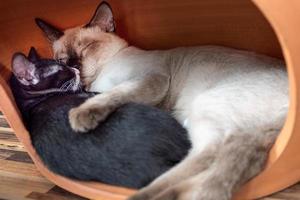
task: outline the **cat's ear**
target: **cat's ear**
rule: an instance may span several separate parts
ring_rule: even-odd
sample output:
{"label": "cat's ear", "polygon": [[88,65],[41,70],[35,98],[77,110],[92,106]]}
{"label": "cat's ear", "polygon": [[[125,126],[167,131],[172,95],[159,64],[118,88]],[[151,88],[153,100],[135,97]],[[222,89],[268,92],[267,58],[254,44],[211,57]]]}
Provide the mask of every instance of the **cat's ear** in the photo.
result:
{"label": "cat's ear", "polygon": [[33,47],[31,47],[29,52],[28,57],[29,61],[34,62],[32,63],[39,61],[40,59],[40,57],[37,52],[35,48]]}
{"label": "cat's ear", "polygon": [[36,72],[35,74],[36,69],[35,65],[26,58],[26,56],[21,53],[15,53],[12,59],[12,71],[15,76],[22,84],[27,85],[33,85],[38,83],[39,82],[39,78],[37,74]]}
{"label": "cat's ear", "polygon": [[99,6],[97,8],[92,18],[88,24],[85,27],[99,26],[103,31],[108,32],[114,32],[115,30],[115,24],[111,7],[110,6],[107,2],[101,2]]}
{"label": "cat's ear", "polygon": [[64,33],[62,31],[46,22],[43,20],[39,18],[35,18],[35,21],[39,28],[43,31],[50,42],[52,43],[59,39],[60,37],[64,35]]}

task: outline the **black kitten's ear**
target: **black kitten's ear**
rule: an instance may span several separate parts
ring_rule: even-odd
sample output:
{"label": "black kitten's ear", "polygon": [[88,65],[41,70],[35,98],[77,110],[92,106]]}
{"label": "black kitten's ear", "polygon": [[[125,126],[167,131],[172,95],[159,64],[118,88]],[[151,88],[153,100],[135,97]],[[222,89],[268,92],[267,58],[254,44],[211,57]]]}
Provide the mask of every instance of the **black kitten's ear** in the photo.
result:
{"label": "black kitten's ear", "polygon": [[38,62],[36,61],[40,60],[40,58],[35,48],[33,47],[31,47],[29,52],[28,57],[29,61],[34,62]]}
{"label": "black kitten's ear", "polygon": [[35,71],[36,69],[34,64],[28,60],[24,54],[20,53],[15,53],[12,59],[12,71],[15,76],[22,84],[27,85],[37,84],[39,82],[39,78],[37,74]]}
{"label": "black kitten's ear", "polygon": [[107,2],[101,2],[99,6],[97,8],[94,14],[94,15],[90,21],[85,27],[99,26],[103,31],[110,32],[114,32],[115,30],[115,24],[111,7],[110,6]]}
{"label": "black kitten's ear", "polygon": [[41,19],[39,18],[35,18],[35,21],[36,23],[39,27],[45,34],[49,41],[52,43],[59,39],[60,37],[64,35],[64,33],[58,29]]}

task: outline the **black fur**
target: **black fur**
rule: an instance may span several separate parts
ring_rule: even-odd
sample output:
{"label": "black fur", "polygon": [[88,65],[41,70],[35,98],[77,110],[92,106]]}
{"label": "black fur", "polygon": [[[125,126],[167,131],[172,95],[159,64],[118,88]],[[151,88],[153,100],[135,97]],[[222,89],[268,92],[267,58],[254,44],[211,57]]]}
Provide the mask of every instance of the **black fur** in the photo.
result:
{"label": "black fur", "polygon": [[79,69],[80,69],[81,60],[80,59],[77,54],[74,50],[73,48],[67,47],[67,53],[68,57],[66,63],[68,66],[73,67]]}
{"label": "black fur", "polygon": [[49,168],[58,173],[81,180],[96,180],[106,183],[131,187],[135,188],[139,188],[145,185],[177,163],[184,157],[189,147],[185,131],[170,115],[155,108],[143,105],[133,104],[129,104],[120,108],[109,117],[105,123],[101,124],[94,130],[86,134],[79,134],[73,131],[69,126],[67,113],[71,108],[76,106],[85,100],[91,95],[85,94],[75,94],[71,95],[59,95],[52,97],[38,105],[31,114],[30,124],[29,128],[34,146],[38,153]]}
{"label": "black fur", "polygon": [[[124,186],[134,188],[139,188],[146,185],[155,178],[179,162],[186,154],[190,146],[185,129],[173,118],[167,113],[156,108],[144,105],[132,104],[124,105],[111,114],[105,122],[99,125],[96,129],[84,134],[79,134],[73,131],[70,126],[68,120],[68,111],[72,108],[78,105],[94,94],[82,93],[71,94],[66,92],[50,94],[43,96],[33,104],[23,104],[31,98],[39,98],[24,96],[24,90],[14,75],[11,80],[11,86],[14,94],[30,133],[33,145],[44,163],[53,171],[59,174],[73,178],[83,180],[95,180],[110,184]],[[57,73],[64,73],[63,69]]]}

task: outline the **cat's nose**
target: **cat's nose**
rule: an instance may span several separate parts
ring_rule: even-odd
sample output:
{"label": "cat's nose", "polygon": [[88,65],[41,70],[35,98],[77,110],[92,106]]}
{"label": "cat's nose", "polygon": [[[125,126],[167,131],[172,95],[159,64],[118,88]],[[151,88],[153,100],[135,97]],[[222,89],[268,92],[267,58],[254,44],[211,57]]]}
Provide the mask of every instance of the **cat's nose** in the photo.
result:
{"label": "cat's nose", "polygon": [[84,92],[85,91],[89,91],[91,87],[90,85],[83,85]]}
{"label": "cat's nose", "polygon": [[71,58],[67,60],[66,64],[70,67],[76,68],[79,69],[79,65],[80,66],[77,58]]}

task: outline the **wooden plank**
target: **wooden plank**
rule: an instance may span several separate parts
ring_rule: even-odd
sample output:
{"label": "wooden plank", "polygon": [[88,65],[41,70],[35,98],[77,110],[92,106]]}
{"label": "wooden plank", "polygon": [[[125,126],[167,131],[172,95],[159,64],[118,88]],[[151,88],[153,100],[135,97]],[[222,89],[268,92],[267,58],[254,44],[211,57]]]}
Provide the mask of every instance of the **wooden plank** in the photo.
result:
{"label": "wooden plank", "polygon": [[39,192],[44,193],[46,192],[54,186],[52,183],[48,182],[33,181],[33,180],[20,177],[10,177],[0,175],[0,197],[4,199],[13,200],[22,200],[26,199],[26,200],[30,199],[25,197],[30,194],[32,192]]}
{"label": "wooden plank", "polygon": [[22,194],[14,193],[13,192],[9,193],[4,193],[2,194],[0,190],[0,195],[2,196],[3,194],[3,198],[0,198],[0,200],[29,200],[31,199],[22,196]]}
{"label": "wooden plank", "polygon": [[[26,197],[30,199],[43,200],[88,200],[85,198],[83,198],[76,195],[70,193],[62,189],[62,193],[53,192],[41,193],[37,192],[33,192],[31,193],[27,196]],[[50,192],[52,190],[51,188]],[[53,187],[56,188],[58,187]]]}
{"label": "wooden plank", "polygon": [[0,172],[1,176],[4,176],[14,178],[20,178],[34,181],[35,182],[40,182],[45,183],[43,182],[48,182],[40,173],[33,164],[27,163],[23,163],[7,160],[0,160]]}
{"label": "wooden plank", "polygon": [[0,127],[0,133],[14,133],[13,129],[8,127]]}
{"label": "wooden plank", "polygon": [[30,199],[43,200],[70,200],[70,199],[66,197],[53,194],[47,194],[35,192],[30,193],[28,196],[25,196]]}
{"label": "wooden plank", "polygon": [[12,155],[6,158],[6,160],[9,160],[19,162],[28,163],[33,164],[33,162],[31,158],[30,157],[27,152],[25,152],[15,151]]}
{"label": "wooden plank", "polygon": [[56,195],[65,197],[71,200],[86,200],[86,198],[81,197],[71,193],[57,186],[54,187],[47,192],[47,194],[54,194]]}
{"label": "wooden plank", "polygon": [[25,148],[24,147],[21,143],[17,142],[1,141],[0,139],[0,149],[3,149],[17,151],[21,151],[26,152]]}
{"label": "wooden plank", "polygon": [[0,136],[0,141],[3,140],[14,142],[19,142],[19,141],[13,132],[9,132],[5,131],[1,132],[1,129],[0,127],[0,133],[1,133]]}
{"label": "wooden plank", "polygon": [[273,195],[271,196],[278,199],[293,200],[300,200],[300,194],[298,193],[292,193],[282,192],[280,193],[275,194],[277,195]]}
{"label": "wooden plank", "polygon": [[9,128],[10,128],[9,125],[6,120],[4,116],[2,115],[0,115],[0,127]]}
{"label": "wooden plank", "polygon": [[12,150],[17,151],[25,151],[23,144],[20,143],[14,133],[9,131],[1,131],[1,126],[0,129],[0,149]]}
{"label": "wooden plank", "polygon": [[13,155],[14,153],[14,151],[12,151],[4,149],[0,149],[0,160],[6,159],[7,158]]}

